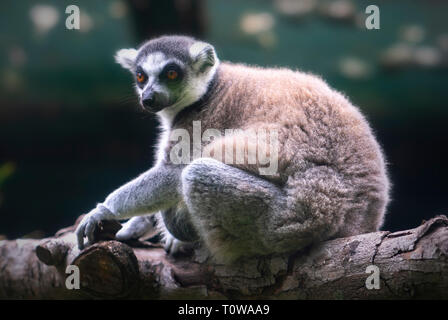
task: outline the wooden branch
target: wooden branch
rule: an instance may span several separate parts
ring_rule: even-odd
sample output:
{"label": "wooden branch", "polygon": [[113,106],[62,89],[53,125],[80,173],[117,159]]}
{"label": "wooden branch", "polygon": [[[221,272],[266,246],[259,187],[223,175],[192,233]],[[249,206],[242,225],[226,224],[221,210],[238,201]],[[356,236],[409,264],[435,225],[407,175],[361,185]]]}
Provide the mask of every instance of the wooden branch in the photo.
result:
{"label": "wooden branch", "polygon": [[[438,216],[413,229],[392,233],[383,231],[327,241],[291,255],[278,255],[244,261],[232,266],[217,265],[209,262],[205,250],[198,248],[189,256],[173,258],[166,255],[162,247],[145,242],[123,243],[111,239],[120,226],[114,222],[104,222],[97,228],[96,237],[99,242],[81,251],[77,249],[73,226],[62,230],[54,237],[40,240],[24,239],[0,241],[0,299],[36,299],[121,298],[168,299],[264,298],[287,299],[361,299],[448,298],[448,217]],[[67,264],[79,266],[81,278],[80,289],[68,290],[65,285]],[[367,289],[365,283],[370,274],[365,271],[369,265],[378,266],[380,273],[380,289]]]}

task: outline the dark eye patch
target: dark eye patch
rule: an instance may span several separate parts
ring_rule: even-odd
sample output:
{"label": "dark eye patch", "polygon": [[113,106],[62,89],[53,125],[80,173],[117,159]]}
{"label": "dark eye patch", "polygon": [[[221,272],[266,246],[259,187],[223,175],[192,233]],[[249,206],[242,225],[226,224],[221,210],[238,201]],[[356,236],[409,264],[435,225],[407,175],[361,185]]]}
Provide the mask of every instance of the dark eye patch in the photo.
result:
{"label": "dark eye patch", "polygon": [[138,86],[142,87],[146,82],[148,78],[146,74],[141,67],[137,67],[135,75],[136,82]]}
{"label": "dark eye patch", "polygon": [[169,84],[172,83],[172,84],[177,83],[182,80],[184,74],[183,70],[178,64],[174,63],[168,63],[159,74],[160,80],[165,82]]}

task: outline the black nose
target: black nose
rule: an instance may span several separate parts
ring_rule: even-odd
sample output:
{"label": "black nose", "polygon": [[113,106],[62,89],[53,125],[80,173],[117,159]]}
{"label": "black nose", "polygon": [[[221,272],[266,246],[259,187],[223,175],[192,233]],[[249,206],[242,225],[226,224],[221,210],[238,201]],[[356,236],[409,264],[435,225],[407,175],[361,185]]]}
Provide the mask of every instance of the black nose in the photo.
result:
{"label": "black nose", "polygon": [[154,102],[154,93],[152,92],[145,93],[147,92],[145,92],[142,96],[142,103],[144,106],[149,108],[153,106]]}
{"label": "black nose", "polygon": [[154,99],[153,97],[149,97],[142,101],[144,106],[149,108],[153,105]]}

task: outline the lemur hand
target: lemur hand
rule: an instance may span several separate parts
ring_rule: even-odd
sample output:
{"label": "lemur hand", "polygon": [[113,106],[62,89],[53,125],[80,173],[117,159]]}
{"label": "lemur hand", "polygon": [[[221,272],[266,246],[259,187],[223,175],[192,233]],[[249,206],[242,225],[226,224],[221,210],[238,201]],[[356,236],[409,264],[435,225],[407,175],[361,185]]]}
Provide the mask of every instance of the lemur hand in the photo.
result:
{"label": "lemur hand", "polygon": [[84,236],[87,236],[88,240],[87,246],[94,243],[94,231],[97,224],[102,220],[112,220],[115,218],[114,214],[105,207],[103,205],[99,204],[96,208],[92,210],[82,219],[77,228],[75,232],[78,241],[78,245],[79,249],[84,249]]}

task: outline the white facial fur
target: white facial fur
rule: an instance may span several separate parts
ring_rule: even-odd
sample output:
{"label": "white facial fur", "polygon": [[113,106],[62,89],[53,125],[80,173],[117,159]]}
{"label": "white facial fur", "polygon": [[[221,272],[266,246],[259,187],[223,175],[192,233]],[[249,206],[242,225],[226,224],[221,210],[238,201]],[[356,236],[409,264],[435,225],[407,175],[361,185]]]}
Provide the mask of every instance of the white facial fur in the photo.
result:
{"label": "white facial fur", "polygon": [[146,85],[142,88],[136,86],[136,90],[139,95],[140,96],[148,87],[153,86],[153,90],[159,92],[163,92],[167,90],[157,82],[156,79],[158,75],[167,63],[173,62],[173,59],[168,60],[164,54],[160,52],[156,52],[147,56],[145,60],[141,65],[141,67],[147,75],[148,79]]}

